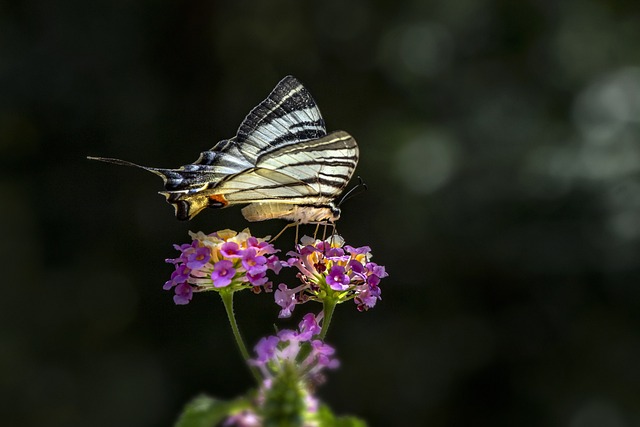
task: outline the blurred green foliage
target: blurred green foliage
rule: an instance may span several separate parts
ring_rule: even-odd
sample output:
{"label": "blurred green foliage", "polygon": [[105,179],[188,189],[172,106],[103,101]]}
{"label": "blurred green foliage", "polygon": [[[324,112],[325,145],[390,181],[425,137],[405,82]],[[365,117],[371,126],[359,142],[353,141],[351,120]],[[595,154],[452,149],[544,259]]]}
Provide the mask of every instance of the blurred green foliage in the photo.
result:
{"label": "blurred green foliage", "polygon": [[[157,191],[162,184],[150,174],[85,161],[87,155],[114,156],[153,166],[176,166],[194,161],[199,152],[234,134],[242,118],[287,73],[297,76],[315,96],[330,130],[345,129],[356,137],[362,152],[358,171],[371,190],[347,203],[338,229],[352,246],[371,245],[376,260],[392,274],[383,284],[383,301],[371,312],[358,314],[352,306],[339,307],[328,337],[343,365],[319,392],[335,411],[365,418],[371,425],[620,427],[640,425],[640,262],[640,3],[635,1],[371,0],[305,2],[292,0],[220,2],[27,0],[0,4],[0,129],[2,258],[5,262],[0,333],[4,424],[27,426],[169,426],[187,400],[201,392],[230,400],[251,386],[251,379],[236,353],[221,304],[213,295],[177,308],[161,287],[172,270],[162,261],[175,254],[170,244],[188,241],[187,231],[246,227],[238,209],[205,212],[189,223],[178,223]],[[245,295],[236,302],[238,316],[250,344],[271,331],[278,310],[269,295]],[[254,235],[276,234],[282,223],[250,224]]]}

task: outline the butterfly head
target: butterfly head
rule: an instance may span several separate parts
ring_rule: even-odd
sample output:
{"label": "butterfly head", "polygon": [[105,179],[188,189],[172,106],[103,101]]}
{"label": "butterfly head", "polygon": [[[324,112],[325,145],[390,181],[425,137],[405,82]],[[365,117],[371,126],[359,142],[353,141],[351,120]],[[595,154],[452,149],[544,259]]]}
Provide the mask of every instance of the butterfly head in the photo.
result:
{"label": "butterfly head", "polygon": [[334,202],[328,202],[327,206],[331,215],[329,219],[329,221],[333,222],[338,220],[340,218],[341,212],[340,207],[336,206]]}

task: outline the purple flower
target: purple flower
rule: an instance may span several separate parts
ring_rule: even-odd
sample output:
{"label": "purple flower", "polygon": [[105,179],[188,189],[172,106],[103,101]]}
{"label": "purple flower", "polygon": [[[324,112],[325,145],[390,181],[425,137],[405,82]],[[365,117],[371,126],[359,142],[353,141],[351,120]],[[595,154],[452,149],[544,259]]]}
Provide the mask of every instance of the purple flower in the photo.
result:
{"label": "purple flower", "polygon": [[[340,258],[344,256],[345,254],[344,250],[341,248],[330,248],[324,253],[326,258]],[[349,258],[348,256],[347,259]]]}
{"label": "purple flower", "polygon": [[278,331],[277,335],[278,339],[282,342],[292,342],[298,339],[298,333],[295,331],[288,329],[285,329]]}
{"label": "purple flower", "polygon": [[184,264],[176,265],[176,268],[172,274],[170,280],[164,283],[163,289],[168,290],[175,286],[185,282],[189,279],[190,269],[185,266]]}
{"label": "purple flower", "polygon": [[350,282],[349,277],[345,273],[345,268],[340,265],[334,264],[331,268],[326,278],[327,284],[334,290],[342,291],[347,289]]}
{"label": "purple flower", "polygon": [[369,294],[365,291],[361,292],[354,300],[356,304],[358,311],[362,312],[374,307],[376,303],[378,298],[375,297]]}
{"label": "purple flower", "polygon": [[271,256],[267,258],[266,264],[269,269],[273,271],[277,274],[279,273],[283,265],[283,264],[276,255],[271,255]]}
{"label": "purple flower", "polygon": [[317,241],[314,246],[314,248],[318,251],[323,253],[327,253],[327,251],[331,249],[331,245],[330,244],[328,241]]}
{"label": "purple flower", "polygon": [[184,305],[192,296],[187,292],[208,291],[214,291],[230,286],[235,290],[250,289],[257,293],[263,290],[271,293],[273,284],[267,277],[268,269],[278,273],[283,265],[275,253],[279,252],[272,245],[264,240],[251,236],[247,228],[239,233],[228,229],[209,234],[199,232],[195,233],[189,232],[192,239],[191,244],[173,245],[181,254],[173,259],[166,259],[168,263],[174,264],[174,270],[169,280],[165,282],[163,288],[167,290],[172,289],[183,283],[188,284],[191,288],[181,287],[176,301]]}
{"label": "purple flower", "polygon": [[257,355],[256,362],[263,363],[270,359],[274,357],[277,345],[280,341],[278,337],[274,336],[270,336],[261,338],[257,345],[255,346],[255,350]]}
{"label": "purple flower", "polygon": [[[320,250],[315,247],[310,245],[305,245],[307,246],[302,246],[298,251],[300,255],[305,256],[318,251]],[[296,254],[297,256],[296,252],[289,252],[289,254]]]}
{"label": "purple flower", "polygon": [[213,270],[211,274],[211,278],[215,287],[219,288],[227,286],[231,283],[236,271],[233,267],[233,262],[226,260],[221,260],[214,264]]}
{"label": "purple flower", "polygon": [[287,318],[291,316],[292,312],[295,307],[296,303],[295,292],[291,290],[282,282],[274,293],[275,302],[279,305],[282,309],[279,314],[278,318]]}
{"label": "purple flower", "polygon": [[241,256],[240,251],[241,253],[239,245],[235,242],[231,241],[232,242],[226,242],[220,246],[220,252],[224,257],[231,258],[238,258]]}
{"label": "purple flower", "polygon": [[186,283],[182,283],[177,285],[175,289],[174,302],[177,305],[184,305],[189,303],[192,298],[193,291],[192,286]]}
{"label": "purple flower", "polygon": [[357,248],[355,248],[349,245],[345,245],[345,250],[349,253],[353,255],[365,254],[371,252],[371,250],[369,246],[364,246]]}
{"label": "purple flower", "polygon": [[262,286],[266,284],[268,280],[267,276],[266,275],[266,268],[265,266],[265,271],[248,271],[246,276],[249,282],[250,283],[254,286]]}
{"label": "purple flower", "polygon": [[379,278],[383,278],[388,276],[388,273],[386,273],[385,267],[372,262],[368,262],[366,265],[366,268],[369,273],[377,275]]}
{"label": "purple flower", "polygon": [[359,311],[365,311],[369,309],[374,307],[377,301],[381,299],[381,291],[377,284],[372,282],[376,282],[376,280],[370,280],[375,277],[378,283],[380,279],[376,276],[369,276],[370,282],[364,285],[361,285],[362,289],[359,291],[357,297],[353,299],[356,304]]}
{"label": "purple flower", "polygon": [[[262,256],[258,256],[255,248],[250,247],[243,251],[242,252],[242,264],[245,269],[255,275],[259,271],[261,272],[266,271],[267,267],[266,266],[267,261],[266,257]],[[253,270],[257,268],[259,270]],[[261,268],[264,267],[264,269]]]}
{"label": "purple flower", "polygon": [[207,247],[199,247],[187,255],[186,264],[187,267],[194,270],[199,269],[205,265],[209,261],[211,257],[211,250]]}
{"label": "purple flower", "polygon": [[335,349],[331,346],[327,344],[320,340],[312,340],[311,343],[315,357],[317,358],[317,364],[319,367],[336,368],[339,366],[339,360],[330,358],[335,354]]}
{"label": "purple flower", "polygon": [[311,313],[306,313],[303,318],[299,325],[300,335],[301,339],[306,341],[310,339],[321,332],[321,329],[316,320],[316,317]]}
{"label": "purple flower", "polygon": [[[287,252],[288,260],[281,262],[281,266],[294,268],[298,270],[297,276],[303,284],[297,287],[294,297],[287,294],[286,301],[300,303],[311,301],[323,302],[327,298],[334,298],[337,303],[353,300],[361,311],[374,306],[380,295],[380,290],[379,286],[381,279],[388,276],[384,267],[369,261],[371,257],[371,250],[370,246],[355,247],[346,245],[343,238],[338,235],[332,235],[328,240],[322,241],[305,236],[300,240],[301,244],[296,245],[296,251]],[[293,308],[289,304],[280,306],[288,308],[281,315],[289,316]],[[284,305],[284,299],[280,298],[280,303]]]}
{"label": "purple flower", "polygon": [[380,282],[380,277],[374,274],[371,274],[371,275],[367,277],[367,283],[369,286],[373,286],[377,287]]}
{"label": "purple flower", "polygon": [[350,269],[352,273],[360,276],[364,276],[365,270],[364,266],[358,261],[356,260],[351,260],[348,264],[348,268]]}
{"label": "purple flower", "polygon": [[255,237],[252,236],[247,239],[247,246],[251,248],[255,248],[255,249],[263,254],[272,254],[278,252],[273,245],[265,241],[261,241]]}
{"label": "purple flower", "polygon": [[272,336],[261,339],[255,348],[257,357],[250,362],[261,370],[266,380],[275,377],[285,365],[291,366],[300,371],[300,375],[305,377],[312,382],[318,383],[322,378],[320,371],[326,368],[334,368],[338,366],[338,361],[332,357],[335,352],[334,348],[320,340],[313,340],[314,332],[319,332],[320,328],[315,321],[313,314],[308,314],[300,324],[300,329],[296,331],[285,329],[278,332],[277,336]]}
{"label": "purple flower", "polygon": [[181,252],[183,252],[191,248],[193,248],[192,244],[184,244],[180,245],[174,244],[173,247],[177,250]]}

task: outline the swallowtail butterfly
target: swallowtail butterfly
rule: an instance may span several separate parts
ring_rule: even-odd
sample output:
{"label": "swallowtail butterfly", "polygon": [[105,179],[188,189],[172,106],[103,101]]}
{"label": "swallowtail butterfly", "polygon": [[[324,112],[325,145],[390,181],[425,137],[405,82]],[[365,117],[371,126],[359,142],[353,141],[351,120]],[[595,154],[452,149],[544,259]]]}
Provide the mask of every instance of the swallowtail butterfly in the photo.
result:
{"label": "swallowtail butterfly", "polygon": [[351,178],[358,162],[358,148],[355,139],[342,130],[327,134],[324,121],[315,102],[305,87],[294,77],[288,76],[281,80],[265,100],[249,112],[233,138],[221,140],[209,150],[202,152],[194,163],[174,169],[148,167],[117,159],[90,156],[89,159],[141,168],[160,176],[164,182],[164,191],[160,192],[174,208],[176,217],[180,220],[191,219],[206,207],[221,208],[238,204],[248,204],[241,211],[248,222],[279,218],[300,223],[335,221],[341,216],[336,200]]}

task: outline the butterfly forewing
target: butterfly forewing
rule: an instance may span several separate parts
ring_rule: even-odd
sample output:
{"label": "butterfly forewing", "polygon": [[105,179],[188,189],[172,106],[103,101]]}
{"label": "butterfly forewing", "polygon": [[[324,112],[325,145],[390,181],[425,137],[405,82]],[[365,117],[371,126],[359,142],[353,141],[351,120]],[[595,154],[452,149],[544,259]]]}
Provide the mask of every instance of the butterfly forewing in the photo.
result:
{"label": "butterfly forewing", "polygon": [[318,107],[310,94],[298,80],[290,75],[281,80],[268,97],[251,111],[241,124],[234,140],[240,145],[242,153],[248,158],[256,160],[259,155],[264,154],[283,145],[320,138],[326,135],[325,125]]}

